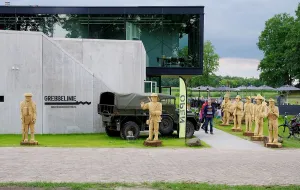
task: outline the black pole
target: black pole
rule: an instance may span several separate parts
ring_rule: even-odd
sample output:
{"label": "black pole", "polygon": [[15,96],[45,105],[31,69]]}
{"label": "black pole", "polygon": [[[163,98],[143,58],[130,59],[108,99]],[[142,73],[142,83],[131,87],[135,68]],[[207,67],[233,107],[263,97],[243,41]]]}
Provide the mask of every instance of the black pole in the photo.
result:
{"label": "black pole", "polygon": [[161,82],[162,84],[161,79],[161,75],[159,78],[158,84],[159,82],[159,93],[162,93],[162,87]]}

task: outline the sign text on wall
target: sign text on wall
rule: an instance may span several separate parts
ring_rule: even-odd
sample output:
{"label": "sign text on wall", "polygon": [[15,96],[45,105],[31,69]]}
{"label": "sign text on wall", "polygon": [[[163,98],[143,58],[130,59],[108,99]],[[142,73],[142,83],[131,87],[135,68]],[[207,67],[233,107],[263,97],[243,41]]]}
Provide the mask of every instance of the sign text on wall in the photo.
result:
{"label": "sign text on wall", "polygon": [[76,105],[90,105],[91,103],[92,102],[82,101],[78,101],[76,100],[76,96],[44,96],[45,105],[51,105],[51,108],[76,108]]}

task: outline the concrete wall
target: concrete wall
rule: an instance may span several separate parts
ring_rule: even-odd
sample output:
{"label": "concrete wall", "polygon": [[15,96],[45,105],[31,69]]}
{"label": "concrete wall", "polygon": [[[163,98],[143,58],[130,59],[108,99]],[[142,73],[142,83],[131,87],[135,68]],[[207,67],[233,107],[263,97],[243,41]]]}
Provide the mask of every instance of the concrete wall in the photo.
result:
{"label": "concrete wall", "polygon": [[93,104],[92,102],[93,110],[93,131],[96,132],[104,132],[105,130],[102,126],[102,118],[98,113],[97,111],[98,105],[100,98],[100,93],[108,91],[111,91],[111,89],[101,80],[97,77],[94,76],[93,79],[93,87],[94,85],[93,92]]}
{"label": "concrete wall", "polygon": [[[77,61],[49,39],[43,36],[43,97],[48,96],[76,96],[76,101],[97,103],[93,101],[93,73],[85,68]],[[90,133],[94,132],[93,123],[93,105],[88,105],[76,105],[76,109],[71,106],[63,106],[63,108],[56,108],[58,106],[44,105],[43,113],[44,117],[43,122],[44,133]]]}
{"label": "concrete wall", "polygon": [[[136,86],[139,90],[143,91],[143,81],[138,81],[145,76],[145,67],[142,68],[146,61],[145,51],[142,50],[141,43],[128,43],[133,45],[121,46],[127,48],[125,56],[121,48],[114,52],[115,57],[122,57],[133,64],[126,67],[126,62],[121,62],[121,59],[112,59],[111,66],[98,66],[103,63],[108,63],[109,51],[110,43],[105,43],[105,48],[98,43],[93,45],[98,46],[102,54],[97,59],[92,56],[99,64],[95,66],[94,70],[105,70],[101,72],[94,73],[79,61],[77,59],[89,60],[88,56],[83,53],[76,54],[76,48],[74,52],[64,49],[56,42],[40,33],[30,32],[0,31],[0,56],[2,60],[0,66],[0,96],[4,95],[4,102],[0,102],[0,133],[10,134],[15,133],[21,133],[21,126],[19,106],[20,102],[24,99],[23,94],[28,91],[33,93],[33,99],[37,104],[38,115],[37,116],[36,133],[86,133],[103,132],[101,117],[97,114],[97,105],[99,102],[99,96],[101,92],[114,90],[106,83],[106,81],[118,91],[119,86],[124,93],[126,90],[125,86],[129,84],[131,89]],[[91,102],[89,106],[80,104],[75,107],[65,106],[58,108],[57,105],[47,105],[46,96],[76,96],[76,101]],[[86,49],[93,48],[90,43]],[[117,56],[118,53],[123,53],[123,56]],[[115,69],[109,68],[113,65]],[[132,57],[131,61],[128,57]],[[137,64],[140,62],[144,64]]]}
{"label": "concrete wall", "polygon": [[1,60],[0,67],[0,95],[4,95],[4,102],[0,102],[0,133],[21,133],[20,103],[24,98],[23,95],[27,92],[32,92],[34,95],[34,99],[37,105],[37,109],[39,112],[36,127],[36,133],[42,133],[42,108],[43,106],[42,91],[42,36],[38,33],[19,33],[7,31],[0,31],[0,56]]}
{"label": "concrete wall", "polygon": [[83,65],[87,66],[94,73],[98,75],[101,79],[105,79],[105,83],[113,90],[121,93],[144,92],[144,81],[146,78],[146,53],[142,41],[116,40],[106,40],[84,39],[65,39],[56,38],[55,41],[61,45],[61,46],[78,60],[82,60]]}

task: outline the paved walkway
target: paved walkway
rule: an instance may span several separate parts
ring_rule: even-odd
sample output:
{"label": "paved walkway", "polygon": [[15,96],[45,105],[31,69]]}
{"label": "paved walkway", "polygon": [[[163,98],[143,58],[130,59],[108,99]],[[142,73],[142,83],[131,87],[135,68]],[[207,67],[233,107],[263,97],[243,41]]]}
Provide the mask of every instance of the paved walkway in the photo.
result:
{"label": "paved walkway", "polygon": [[31,182],[36,181],[59,182],[136,182],[169,181],[185,181],[204,182],[220,184],[255,184],[259,185],[278,184],[300,184],[299,175],[300,177],[300,150],[268,150],[264,151],[254,150],[224,150],[212,148],[208,149],[167,149],[163,148],[145,149],[130,149],[125,148],[121,149],[95,148],[37,148],[31,147],[25,148],[0,148],[0,182]]}
{"label": "paved walkway", "polygon": [[214,148],[219,149],[226,150],[224,149],[244,150],[265,150],[263,151],[269,150],[266,148],[261,144],[254,142],[249,141],[236,136],[230,134],[218,129],[214,128],[214,135],[208,134],[205,133],[204,130],[200,129],[200,131],[196,132],[195,135],[196,136],[201,140],[202,140]]}
{"label": "paved walkway", "polygon": [[266,185],[275,184],[281,185],[296,184],[300,185],[300,167],[299,163],[300,157],[300,150],[277,150],[265,148],[260,144],[254,143],[229,134],[218,129],[214,129],[214,135],[205,134],[203,130],[195,133],[195,135],[213,147],[209,149],[168,149],[164,148],[142,149],[137,149],[125,148],[121,149],[97,148],[41,148],[37,147],[7,148],[0,148],[0,182],[25,182],[36,181],[59,182],[130,182],[177,181],[182,181],[205,182],[219,184],[228,184],[232,185],[241,184]]}

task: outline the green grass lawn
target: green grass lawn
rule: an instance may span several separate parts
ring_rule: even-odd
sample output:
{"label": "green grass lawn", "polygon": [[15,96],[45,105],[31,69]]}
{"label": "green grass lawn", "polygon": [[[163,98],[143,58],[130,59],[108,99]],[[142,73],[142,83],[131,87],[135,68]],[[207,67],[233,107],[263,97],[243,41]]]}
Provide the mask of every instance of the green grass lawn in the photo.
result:
{"label": "green grass lawn", "polygon": [[[219,129],[229,133],[236,136],[240,137],[247,140],[250,140],[250,137],[247,137],[243,136],[243,132],[232,132],[231,129],[233,127],[233,123],[231,126],[220,126],[218,125],[222,122],[219,120],[215,120],[215,127]],[[291,139],[285,138],[283,140],[283,147],[288,148],[300,148],[300,140],[296,139],[293,137],[289,138]],[[268,131],[268,123],[267,119],[265,119],[264,126],[264,132],[263,132],[265,136],[268,136],[269,132]],[[280,117],[278,123],[279,121],[279,125],[283,123],[283,119],[284,118]],[[246,129],[246,127],[243,123],[242,126],[243,131],[247,130]],[[255,127],[253,123],[252,131],[254,131]]]}
{"label": "green grass lawn", "polygon": [[81,190],[104,189],[113,189],[120,188],[118,189],[125,188],[136,189],[136,190],[145,188],[149,189],[166,190],[179,190],[183,189],[194,190],[266,190],[264,189],[273,190],[300,190],[300,186],[293,185],[287,186],[249,186],[251,185],[244,186],[240,186],[218,185],[212,185],[205,183],[168,183],[164,182],[144,183],[140,184],[126,183],[44,183],[40,182],[38,183],[0,183],[0,187],[9,187],[12,189],[18,190],[18,188],[27,188],[31,190],[36,190],[33,188],[46,189],[64,189]]}
{"label": "green grass lawn", "polygon": [[[142,135],[138,140],[132,141],[123,140],[119,137],[109,137],[105,134],[101,133],[102,134],[74,134],[52,135],[35,135],[35,139],[39,142],[39,147],[89,147],[112,148],[144,148],[143,142],[147,137],[146,135]],[[16,147],[20,146],[21,135],[0,135],[0,147]],[[159,139],[163,141],[163,147],[168,148],[182,148],[187,147],[185,144],[185,139],[179,139],[174,136],[170,137],[160,137]],[[202,146],[198,148],[209,147],[206,143],[202,141]]]}

